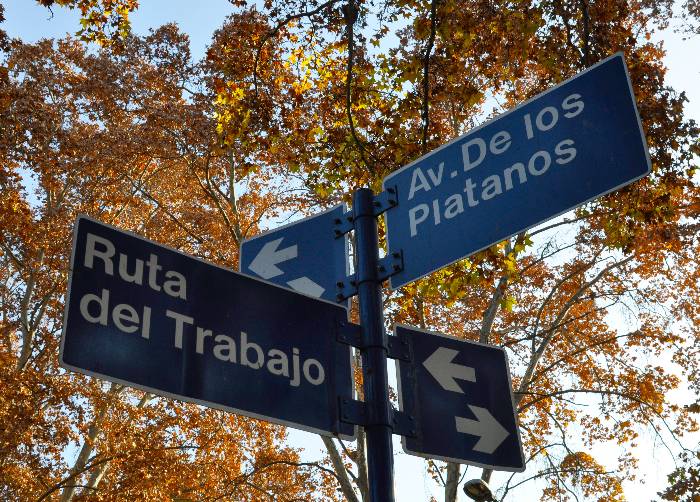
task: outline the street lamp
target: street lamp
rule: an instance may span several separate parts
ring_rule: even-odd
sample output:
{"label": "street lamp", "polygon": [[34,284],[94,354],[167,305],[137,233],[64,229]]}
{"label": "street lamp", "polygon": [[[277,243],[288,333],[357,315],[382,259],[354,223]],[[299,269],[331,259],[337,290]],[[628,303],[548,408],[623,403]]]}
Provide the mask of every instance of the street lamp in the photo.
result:
{"label": "street lamp", "polygon": [[490,487],[483,479],[474,479],[464,483],[463,489],[466,495],[473,500],[477,502],[489,502],[494,500]]}

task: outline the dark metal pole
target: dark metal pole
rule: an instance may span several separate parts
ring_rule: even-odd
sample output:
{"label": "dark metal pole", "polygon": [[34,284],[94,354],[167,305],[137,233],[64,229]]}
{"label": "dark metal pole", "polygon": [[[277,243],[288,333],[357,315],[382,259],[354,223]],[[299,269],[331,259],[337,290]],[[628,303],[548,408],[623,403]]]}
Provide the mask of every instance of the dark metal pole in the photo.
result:
{"label": "dark metal pole", "polygon": [[393,476],[392,413],[388,392],[387,357],[387,338],[384,330],[380,279],[378,279],[378,247],[377,222],[374,213],[374,195],[371,189],[360,189],[354,193],[353,207],[357,260],[357,268],[356,272],[363,345],[362,354],[364,398],[367,417],[366,433],[368,469],[368,480],[371,502],[394,502]]}

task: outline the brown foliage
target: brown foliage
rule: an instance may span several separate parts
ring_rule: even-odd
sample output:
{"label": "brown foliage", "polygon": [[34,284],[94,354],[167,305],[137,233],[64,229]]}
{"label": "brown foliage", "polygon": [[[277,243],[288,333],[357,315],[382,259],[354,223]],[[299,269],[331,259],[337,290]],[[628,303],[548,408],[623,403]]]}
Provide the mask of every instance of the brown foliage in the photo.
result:
{"label": "brown foliage", "polygon": [[88,214],[222,264],[235,266],[241,236],[256,230],[259,219],[274,199],[276,209],[283,208],[286,198],[261,178],[247,180],[248,192],[236,200],[233,190],[238,168],[230,151],[220,147],[211,105],[213,99],[190,60],[185,37],[173,26],[165,26],[148,37],[127,39],[119,52],[88,53],[83,45],[71,39],[30,45],[14,42],[6,59],[10,83],[2,88],[2,194],[0,208],[2,279],[0,320],[2,325],[0,415],[7,425],[0,430],[0,497],[9,500],[221,499],[254,500],[269,496],[284,500],[313,498],[318,468],[300,463],[298,453],[284,444],[286,432],[280,427],[155,397],[66,372],[56,366],[72,226],[77,214]]}
{"label": "brown foliage", "polygon": [[[266,219],[296,211],[307,213],[349,198],[360,185],[378,189],[383,177],[494,114],[517,104],[619,50],[625,54],[652,160],[651,176],[582,207],[576,213],[495,246],[386,296],[388,319],[508,348],[528,465],[527,478],[547,480],[543,498],[563,499],[570,492],[604,500],[621,500],[623,481],[635,479],[636,465],[631,452],[611,461],[584,452],[593,445],[610,444],[631,451],[643,429],[664,430],[684,448],[683,434],[697,429],[696,410],[668,397],[684,377],[697,395],[700,384],[700,313],[698,251],[697,125],[684,117],[685,96],[666,85],[662,46],[651,41],[653,31],[668,24],[673,2],[508,1],[267,1],[253,10],[242,2],[216,33],[202,64],[191,63],[185,35],[169,24],[144,37],[126,36],[123,22],[136,3],[87,0],[52,3],[83,7],[85,39],[120,42],[113,49],[88,52],[75,40],[11,43],[5,64],[6,77],[0,92],[1,273],[0,418],[10,425],[0,432],[0,494],[7,497],[80,499],[153,498],[257,500],[265,494],[281,499],[338,497],[337,485],[351,501],[366,494],[363,441],[342,451],[330,440],[325,470],[298,463],[298,453],[286,447],[281,428],[159,399],[64,372],[55,366],[72,221],[81,212],[221,264],[234,267],[240,240],[264,228]],[[434,478],[454,487],[454,467],[443,479],[441,467],[432,466]],[[498,492],[505,498],[521,482],[513,477]],[[78,460],[67,462],[63,452],[73,449]],[[695,2],[685,2],[691,16]]]}

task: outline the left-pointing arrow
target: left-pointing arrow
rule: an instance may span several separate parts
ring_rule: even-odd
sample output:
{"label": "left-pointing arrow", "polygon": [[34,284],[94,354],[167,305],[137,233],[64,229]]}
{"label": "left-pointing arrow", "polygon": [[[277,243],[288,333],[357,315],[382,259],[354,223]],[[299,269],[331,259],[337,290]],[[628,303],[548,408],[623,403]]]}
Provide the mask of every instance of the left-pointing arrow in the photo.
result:
{"label": "left-pointing arrow", "polygon": [[284,273],[277,265],[283,262],[297,257],[297,244],[277,250],[283,238],[280,238],[266,243],[258,253],[251,263],[248,268],[256,274],[264,279],[269,279],[283,274]]}
{"label": "left-pointing arrow", "polygon": [[487,409],[477,406],[467,405],[475,416],[477,420],[468,419],[461,417],[455,417],[456,427],[457,432],[478,436],[479,438],[478,442],[474,445],[473,450],[485,453],[492,454],[509,435],[509,433],[493,416]]}
{"label": "left-pointing arrow", "polygon": [[453,360],[459,352],[455,350],[444,347],[438,347],[423,363],[424,366],[437,382],[446,390],[459,393],[464,393],[457,382],[457,379],[476,382],[475,372],[473,368],[454,363]]}

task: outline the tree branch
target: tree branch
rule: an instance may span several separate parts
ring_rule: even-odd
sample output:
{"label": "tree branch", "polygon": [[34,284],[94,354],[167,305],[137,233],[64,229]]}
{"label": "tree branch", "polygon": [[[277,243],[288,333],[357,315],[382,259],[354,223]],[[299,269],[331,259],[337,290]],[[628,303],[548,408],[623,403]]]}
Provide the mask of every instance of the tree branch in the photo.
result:
{"label": "tree branch", "polygon": [[17,362],[16,371],[22,371],[26,367],[31,355],[34,338],[36,332],[34,328],[31,324],[28,317],[29,304],[31,301],[36,283],[36,274],[44,261],[45,251],[42,249],[39,254],[38,263],[35,268],[27,271],[29,277],[26,283],[24,294],[20,302],[20,326],[22,334],[22,345],[20,355]]}
{"label": "tree branch", "polygon": [[365,147],[363,143],[359,138],[356,131],[352,114],[352,88],[354,57],[354,23],[356,22],[358,11],[354,0],[349,0],[343,9],[344,16],[346,21],[347,45],[348,54],[347,61],[345,95],[346,114],[351,134],[358,148],[363,163],[367,168],[372,176],[374,175],[374,166],[369,164],[365,156]]}
{"label": "tree branch", "polygon": [[588,0],[579,0],[579,5],[581,10],[583,26],[582,53],[581,65],[586,68],[589,64],[590,50],[590,15],[589,11]]}
{"label": "tree branch", "polygon": [[325,8],[329,7],[338,2],[340,0],[330,0],[322,4],[312,11],[308,11],[301,13],[293,14],[289,15],[264,35],[256,51],[253,72],[253,80],[255,97],[257,100],[258,92],[258,68],[262,51],[264,46],[270,39],[278,34],[282,28],[292,21],[315,15]]}
{"label": "tree branch", "polygon": [[[532,356],[524,375],[518,390],[520,392],[524,391],[531,383],[533,374],[538,364],[546,349],[556,333],[556,329],[567,315],[570,309],[583,294],[611,271],[622,266],[632,260],[633,256],[632,255],[622,260],[614,262],[602,270],[593,278],[585,283],[566,301],[547,331],[545,331],[546,335]],[[516,397],[516,404],[520,402]],[[583,272],[580,269],[577,274]],[[591,263],[587,270],[593,264]]]}
{"label": "tree branch", "polygon": [[[478,340],[482,343],[488,343],[489,336],[491,332],[495,318],[504,295],[506,287],[508,283],[509,275],[505,272],[500,278],[487,308],[483,316]],[[510,254],[517,245],[524,243],[526,232],[522,232],[516,236],[515,246],[511,246],[509,241],[506,246],[506,254]]]}
{"label": "tree branch", "polygon": [[427,144],[429,125],[429,73],[430,59],[435,40],[437,27],[437,5],[440,0],[432,0],[430,13],[431,29],[428,40],[423,62],[423,79],[422,86],[423,90],[422,101],[422,119],[423,125],[422,129],[421,150],[423,155],[427,153]]}
{"label": "tree branch", "polygon": [[[72,468],[68,479],[73,479],[88,469],[89,460],[94,448],[95,442],[102,429],[102,424],[109,408],[109,402],[124,390],[124,386],[115,383],[111,383],[107,395],[107,401],[103,402],[88,429],[87,435]],[[77,486],[65,486],[58,502],[70,502],[75,494]]]}
{"label": "tree branch", "polygon": [[335,472],[335,476],[339,483],[343,494],[349,502],[359,502],[359,500],[353,489],[352,484],[346,472],[344,464],[332,438],[320,436],[329,455]]}
{"label": "tree branch", "polygon": [[457,493],[458,485],[460,477],[460,464],[452,462],[447,462],[447,473],[444,492],[445,502],[455,502],[457,497]]}

